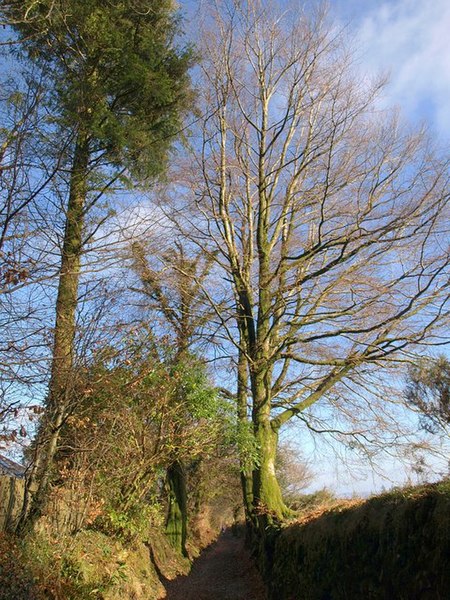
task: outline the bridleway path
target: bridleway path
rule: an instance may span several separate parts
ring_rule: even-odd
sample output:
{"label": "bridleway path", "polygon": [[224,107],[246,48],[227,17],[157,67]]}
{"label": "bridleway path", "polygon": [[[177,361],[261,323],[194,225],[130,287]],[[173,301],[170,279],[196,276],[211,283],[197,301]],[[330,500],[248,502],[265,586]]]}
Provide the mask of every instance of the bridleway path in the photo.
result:
{"label": "bridleway path", "polygon": [[245,547],[243,539],[233,536],[231,532],[226,531],[209,547],[196,559],[190,572],[187,576],[181,576],[172,581],[165,582],[166,594],[163,598],[167,600],[266,600],[265,587],[248,551]]}

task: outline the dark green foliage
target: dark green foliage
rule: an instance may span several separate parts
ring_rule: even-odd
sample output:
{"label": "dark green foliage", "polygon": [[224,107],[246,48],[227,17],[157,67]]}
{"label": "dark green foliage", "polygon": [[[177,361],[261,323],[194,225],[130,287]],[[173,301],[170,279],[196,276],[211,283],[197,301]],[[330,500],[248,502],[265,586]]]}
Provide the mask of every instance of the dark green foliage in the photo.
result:
{"label": "dark green foliage", "polygon": [[166,532],[172,544],[180,554],[187,556],[186,544],[187,538],[187,499],[186,478],[183,464],[179,461],[175,461],[167,468],[168,506],[168,513],[166,523]]}
{"label": "dark green foliage", "polygon": [[428,358],[423,358],[416,364],[409,369],[408,378],[405,394],[408,402],[415,407],[422,413],[421,424],[428,431],[435,432],[447,424],[450,424],[450,362],[446,357],[442,356],[436,359]]}
{"label": "dark green foliage", "polygon": [[55,117],[60,123],[88,134],[91,152],[97,152],[103,161],[121,167],[125,166],[141,178],[160,174],[164,165],[167,151],[180,127],[180,112],[186,104],[188,95],[188,71],[192,52],[175,46],[174,37],[180,32],[171,0],[132,0],[108,2],[104,0],[58,0],[22,0],[2,3],[3,16],[10,21],[21,42],[21,52],[44,70],[51,90],[49,94]]}
{"label": "dark green foliage", "polygon": [[271,583],[271,597],[277,600],[348,600],[363,598],[381,600],[389,599],[410,600],[447,598],[450,587],[450,485],[448,481],[440,484],[402,490],[377,497],[356,506],[335,508],[310,521],[288,527],[278,535],[273,552],[272,570],[266,574]]}

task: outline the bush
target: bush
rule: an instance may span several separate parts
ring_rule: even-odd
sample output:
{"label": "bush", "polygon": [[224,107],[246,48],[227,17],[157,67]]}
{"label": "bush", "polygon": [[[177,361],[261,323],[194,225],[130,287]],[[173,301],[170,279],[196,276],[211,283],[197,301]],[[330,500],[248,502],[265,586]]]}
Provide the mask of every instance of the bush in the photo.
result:
{"label": "bush", "polygon": [[299,495],[290,503],[290,508],[301,513],[306,513],[314,510],[324,508],[322,509],[333,507],[338,501],[338,500],[334,493],[326,488],[309,494]]}

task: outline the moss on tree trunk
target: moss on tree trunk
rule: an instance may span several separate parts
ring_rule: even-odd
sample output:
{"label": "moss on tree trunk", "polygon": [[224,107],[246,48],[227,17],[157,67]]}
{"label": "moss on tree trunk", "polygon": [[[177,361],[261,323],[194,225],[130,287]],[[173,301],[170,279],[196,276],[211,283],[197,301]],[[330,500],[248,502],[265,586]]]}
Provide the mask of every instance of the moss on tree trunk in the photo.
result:
{"label": "moss on tree trunk", "polygon": [[48,487],[61,428],[67,415],[72,400],[74,344],[81,258],[83,242],[82,238],[87,187],[89,148],[87,136],[80,133],[75,146],[62,252],[56,308],[56,315],[50,384],[45,415],[40,427],[35,444],[35,457],[32,469],[27,481],[22,513],[18,523],[18,532],[32,527],[41,514],[48,495]]}
{"label": "moss on tree trunk", "polygon": [[273,426],[270,413],[271,407],[270,397],[267,396],[270,389],[266,381],[271,377],[271,373],[261,370],[254,373],[252,383],[253,387],[254,405],[252,414],[254,433],[259,455],[259,460],[253,471],[253,510],[257,522],[264,527],[269,524],[289,516],[290,512],[283,500],[281,490],[276,475],[275,467],[278,439],[278,428]]}
{"label": "moss on tree trunk", "polygon": [[290,512],[283,500],[281,490],[276,475],[275,466],[278,438],[278,432],[274,430],[267,415],[263,415],[265,411],[261,414],[256,415],[255,430],[256,441],[259,449],[259,463],[255,468],[253,472],[253,498],[254,508],[257,518],[260,523],[269,524],[289,516]]}
{"label": "moss on tree trunk", "polygon": [[186,476],[184,468],[180,461],[175,461],[167,468],[167,482],[169,489],[169,497],[168,514],[166,524],[166,532],[172,544],[181,555],[187,556],[186,546],[187,530],[187,495]]}

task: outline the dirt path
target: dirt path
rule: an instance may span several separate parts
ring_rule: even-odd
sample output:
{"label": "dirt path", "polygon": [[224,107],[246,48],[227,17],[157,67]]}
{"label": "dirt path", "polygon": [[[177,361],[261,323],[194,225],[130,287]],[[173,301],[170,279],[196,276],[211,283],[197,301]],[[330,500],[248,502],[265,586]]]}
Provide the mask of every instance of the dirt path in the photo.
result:
{"label": "dirt path", "polygon": [[267,600],[263,582],[251,559],[242,539],[234,537],[230,532],[224,532],[217,541],[204,551],[194,563],[190,574],[186,576],[181,576],[172,581],[164,583],[166,590],[165,600]]}

